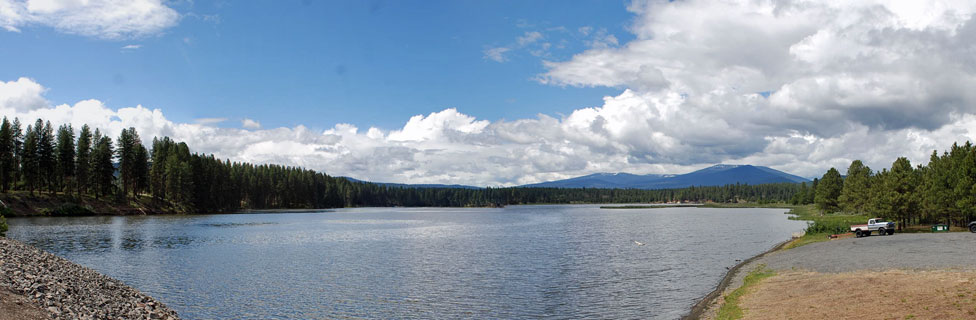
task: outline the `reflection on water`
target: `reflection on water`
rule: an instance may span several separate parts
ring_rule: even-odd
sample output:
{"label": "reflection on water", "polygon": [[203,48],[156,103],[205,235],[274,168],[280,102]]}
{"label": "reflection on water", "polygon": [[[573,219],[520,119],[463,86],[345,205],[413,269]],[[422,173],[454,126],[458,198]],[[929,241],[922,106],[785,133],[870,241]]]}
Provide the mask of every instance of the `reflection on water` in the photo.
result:
{"label": "reflection on water", "polygon": [[[27,242],[118,279],[161,300],[187,318],[511,318],[635,318],[670,319],[681,317],[696,300],[712,289],[736,259],[744,259],[764,251],[805,226],[803,222],[787,220],[782,210],[681,208],[605,210],[592,206],[517,206],[500,209],[418,208],[369,208],[314,212],[188,216],[35,218],[12,218],[9,237]],[[633,239],[648,244],[636,247]]]}

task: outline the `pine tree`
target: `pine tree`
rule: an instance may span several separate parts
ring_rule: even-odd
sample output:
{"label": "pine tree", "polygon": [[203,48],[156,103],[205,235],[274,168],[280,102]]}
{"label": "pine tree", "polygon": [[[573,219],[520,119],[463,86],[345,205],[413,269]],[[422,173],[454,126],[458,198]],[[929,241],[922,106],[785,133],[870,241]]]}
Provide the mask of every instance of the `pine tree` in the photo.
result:
{"label": "pine tree", "polygon": [[92,179],[92,183],[95,193],[96,199],[101,195],[109,195],[112,191],[115,169],[113,162],[114,151],[111,138],[102,135],[97,128],[94,136],[95,146],[92,152],[91,167]]}
{"label": "pine tree", "polygon": [[918,184],[918,174],[915,169],[911,166],[910,161],[904,157],[900,157],[892,164],[891,171],[885,172],[881,182],[884,185],[878,189],[877,200],[880,204],[876,207],[881,210],[877,213],[882,217],[890,219],[895,219],[899,221],[898,228],[900,229],[918,212],[918,197],[916,193],[916,188]]}
{"label": "pine tree", "polygon": [[17,183],[21,178],[21,154],[20,156],[24,141],[24,136],[21,128],[21,124],[18,118],[14,118],[11,129],[12,129],[14,158],[13,163],[13,168],[11,174],[12,178],[11,178],[14,189],[17,187]]}
{"label": "pine tree", "polygon": [[45,123],[39,118],[34,127],[37,138],[37,160],[39,173],[41,181],[41,186],[46,187],[48,191],[53,194],[56,190],[57,181],[58,176],[57,171],[57,159],[55,145],[54,130],[49,121]]}
{"label": "pine tree", "polygon": [[824,175],[817,186],[815,192],[815,203],[822,213],[829,213],[836,212],[839,208],[838,201],[843,185],[843,181],[841,176],[835,168],[830,168]]}
{"label": "pine tree", "polygon": [[119,169],[122,183],[123,195],[128,195],[130,190],[133,198],[148,184],[148,153],[143,145],[135,128],[131,127],[123,130],[118,139],[117,152],[119,160]]}
{"label": "pine tree", "polygon": [[75,151],[75,140],[73,128],[69,125],[61,125],[58,129],[56,139],[57,178],[55,180],[59,190],[70,189],[74,181],[75,173]]}
{"label": "pine tree", "polygon": [[6,193],[12,184],[13,174],[15,162],[15,157],[12,126],[7,117],[4,117],[0,126],[0,192]]}
{"label": "pine tree", "polygon": [[25,135],[22,151],[20,152],[21,160],[21,168],[24,181],[31,195],[33,195],[34,190],[40,186],[41,175],[39,169],[38,144],[38,133],[32,126],[28,125]]}
{"label": "pine tree", "polygon": [[75,175],[77,184],[77,191],[79,195],[87,192],[91,182],[91,164],[92,142],[92,133],[89,126],[86,124],[82,126],[79,134],[76,147]]}
{"label": "pine tree", "polygon": [[849,167],[847,171],[847,176],[843,181],[843,186],[838,201],[840,206],[844,211],[856,214],[860,214],[865,212],[869,198],[869,179],[872,173],[870,168],[866,166],[859,160],[854,160]]}
{"label": "pine tree", "polygon": [[149,155],[148,151],[138,138],[136,142],[132,160],[134,161],[132,171],[133,169],[133,194],[135,195],[145,192],[149,187]]}

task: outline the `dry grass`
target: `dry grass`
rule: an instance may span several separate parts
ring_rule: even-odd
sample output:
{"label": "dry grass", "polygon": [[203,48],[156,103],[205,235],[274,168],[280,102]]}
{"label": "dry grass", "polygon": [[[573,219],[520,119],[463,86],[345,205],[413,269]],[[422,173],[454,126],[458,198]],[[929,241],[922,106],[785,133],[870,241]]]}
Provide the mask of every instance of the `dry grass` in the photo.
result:
{"label": "dry grass", "polygon": [[822,273],[793,271],[780,273],[757,284],[750,293],[742,297],[740,305],[744,310],[744,319],[976,319],[976,272],[948,271],[908,271],[895,270],[884,272]]}

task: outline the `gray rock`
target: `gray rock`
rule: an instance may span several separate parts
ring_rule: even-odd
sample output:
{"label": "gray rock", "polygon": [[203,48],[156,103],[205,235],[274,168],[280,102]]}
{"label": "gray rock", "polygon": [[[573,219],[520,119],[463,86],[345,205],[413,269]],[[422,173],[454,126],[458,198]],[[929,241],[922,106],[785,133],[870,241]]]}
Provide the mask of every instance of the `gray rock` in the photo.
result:
{"label": "gray rock", "polygon": [[52,319],[179,319],[177,313],[159,302],[118,281],[54,255],[16,241],[0,237],[0,288],[23,295],[34,304],[48,311]]}

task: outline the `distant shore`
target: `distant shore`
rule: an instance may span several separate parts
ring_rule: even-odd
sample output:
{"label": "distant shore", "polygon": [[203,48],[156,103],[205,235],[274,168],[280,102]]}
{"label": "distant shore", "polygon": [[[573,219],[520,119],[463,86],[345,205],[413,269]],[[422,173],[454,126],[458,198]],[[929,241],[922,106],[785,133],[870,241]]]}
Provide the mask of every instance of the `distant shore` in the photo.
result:
{"label": "distant shore", "polygon": [[177,313],[158,301],[116,280],[52,254],[15,240],[0,237],[0,320],[13,319],[155,319],[172,320],[179,319]]}

